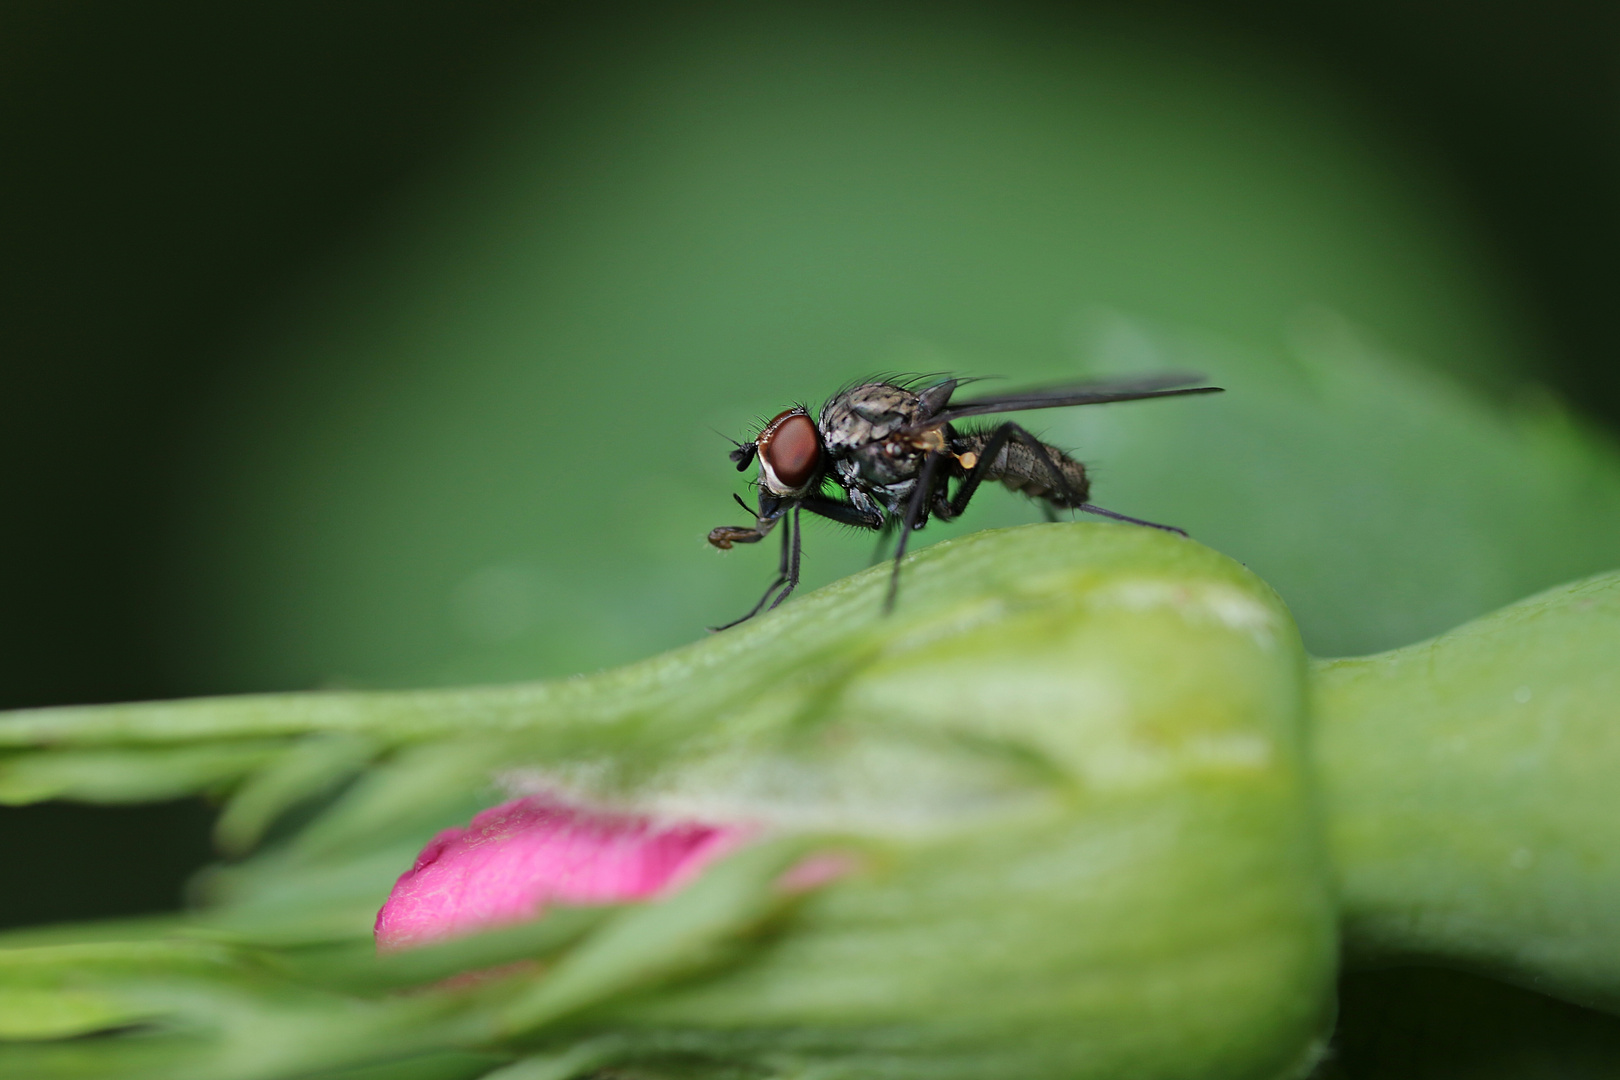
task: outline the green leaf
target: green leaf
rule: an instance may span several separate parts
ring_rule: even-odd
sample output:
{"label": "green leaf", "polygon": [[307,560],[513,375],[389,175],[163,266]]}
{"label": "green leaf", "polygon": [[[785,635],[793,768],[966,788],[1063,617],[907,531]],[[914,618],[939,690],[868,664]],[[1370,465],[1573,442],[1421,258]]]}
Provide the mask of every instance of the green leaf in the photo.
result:
{"label": "green leaf", "polygon": [[505,1031],[517,1034],[681,975],[690,975],[735,953],[742,937],[782,907],[787,898],[774,882],[811,848],[803,838],[755,846],[722,861],[688,887],[661,901],[626,908],[560,961],[541,982],[503,1009],[500,1022]]}
{"label": "green leaf", "polygon": [[1251,568],[1282,594],[1299,623],[1307,648],[1317,656],[1354,655],[1408,645],[1556,584],[1620,565],[1620,454],[1611,438],[1579,424],[1559,402],[1531,388],[1507,403],[1393,355],[1335,314],[1317,311],[1299,322],[1285,349],[1178,336],[1121,316],[1098,317],[1091,326],[1087,351],[1098,368],[1111,372],[1201,370],[1228,392],[1206,399],[1135,404],[1052,414],[1047,436],[1099,465],[1095,498],[1109,508],[1176,524]]}
{"label": "green leaf", "polygon": [[217,742],[167,747],[125,747],[78,751],[64,750],[11,754],[0,759],[0,803],[22,804],[58,798],[110,803],[158,800],[201,792],[213,792],[233,784],[247,774],[275,759],[282,749],[278,743],[263,740],[229,739]]}
{"label": "green leaf", "polygon": [[377,752],[373,741],[350,734],[315,735],[300,741],[242,785],[227,804],[216,822],[215,840],[226,854],[239,854],[253,847],[281,813],[300,801],[321,794],[362,769]]}
{"label": "green leaf", "polygon": [[379,954],[369,935],[361,939],[323,947],[287,948],[265,953],[265,962],[297,980],[358,993],[373,994],[445,980],[464,973],[496,968],[516,962],[547,959],[569,947],[617,912],[614,906],[592,908],[551,907],[543,919],[393,953]]}

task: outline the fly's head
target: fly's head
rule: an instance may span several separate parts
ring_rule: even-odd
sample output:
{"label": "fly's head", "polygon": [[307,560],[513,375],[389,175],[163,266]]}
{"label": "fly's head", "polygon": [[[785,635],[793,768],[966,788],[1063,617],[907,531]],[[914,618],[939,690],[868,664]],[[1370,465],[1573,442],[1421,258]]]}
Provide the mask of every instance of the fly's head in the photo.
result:
{"label": "fly's head", "polygon": [[729,455],[739,472],[745,471],[758,459],[762,492],[781,499],[802,496],[814,487],[822,472],[825,456],[816,426],[803,407],[796,407],[779,414],[767,423],[755,440],[737,445]]}
{"label": "fly's head", "polygon": [[817,426],[802,406],[779,413],[768,423],[752,444],[747,444],[731,454],[740,471],[747,469],[750,457],[758,457],[762,494],[783,498],[803,496],[815,486],[822,474],[825,456]]}
{"label": "fly's head", "polygon": [[720,527],[710,532],[709,542],[718,548],[729,549],[734,543],[750,543],[759,540],[783,513],[822,482],[826,457],[816,425],[803,407],[795,407],[779,414],[767,423],[755,439],[738,445],[729,455],[739,471],[746,471],[757,459],[760,470],[757,527]]}

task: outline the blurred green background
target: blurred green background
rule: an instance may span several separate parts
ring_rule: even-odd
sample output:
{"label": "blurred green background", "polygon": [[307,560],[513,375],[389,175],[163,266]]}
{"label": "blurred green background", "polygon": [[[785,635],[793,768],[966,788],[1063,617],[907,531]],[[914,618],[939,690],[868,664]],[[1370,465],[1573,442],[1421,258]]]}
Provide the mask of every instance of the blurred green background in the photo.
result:
{"label": "blurred green background", "polygon": [[[1096,464],[1099,503],[1176,524],[1252,566],[1282,591],[1318,655],[1367,652],[1413,641],[1557,581],[1620,564],[1620,466],[1609,434],[1620,418],[1612,313],[1620,232],[1619,19],[1612,5],[1573,3],[1289,5],[1267,2],[700,5],[11,3],[0,9],[0,376],[6,528],[0,531],[0,706],[348,685],[391,686],[568,675],[682,643],[746,609],[769,579],[775,551],[711,552],[703,533],[738,518],[724,435],[874,370],[957,371],[1023,382],[1166,367],[1209,371],[1229,395],[1036,418],[1034,426]],[[12,924],[172,907],[185,872],[207,858],[207,808],[177,803],[128,811],[50,806],[2,813],[0,922]],[[1400,1040],[1365,1036],[1376,1000],[1422,1001],[1433,1025],[1487,1026],[1577,1070],[1612,1061],[1612,1022],[1476,984],[1365,975],[1347,989],[1343,1069],[1390,1061]],[[806,538],[807,588],[865,565],[871,540],[812,524]],[[984,496],[958,530],[1036,519],[1035,510],[1000,492]]]}

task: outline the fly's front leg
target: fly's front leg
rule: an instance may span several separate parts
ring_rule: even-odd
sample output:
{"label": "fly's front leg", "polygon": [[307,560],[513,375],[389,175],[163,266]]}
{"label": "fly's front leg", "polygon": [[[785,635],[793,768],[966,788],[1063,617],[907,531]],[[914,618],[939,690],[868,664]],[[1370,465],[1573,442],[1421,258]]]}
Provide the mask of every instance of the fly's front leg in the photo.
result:
{"label": "fly's front leg", "polygon": [[[777,577],[766,590],[759,601],[743,616],[728,623],[710,629],[717,632],[737,625],[753,617],[761,611],[779,587],[788,584],[788,592],[797,584],[798,572],[797,516],[784,529]],[[735,543],[754,543],[764,538],[782,517],[778,516],[760,517],[755,527],[719,527],[711,531],[708,537],[709,542],[721,550],[728,550]],[[779,604],[786,593],[776,599]]]}
{"label": "fly's front leg", "polygon": [[838,523],[875,531],[885,529],[885,519],[882,513],[876,510],[863,510],[852,504],[818,495],[808,495],[801,500],[799,505],[804,509]]}
{"label": "fly's front leg", "polygon": [[[757,515],[755,526],[724,526],[713,528],[706,538],[710,544],[721,550],[730,550],[733,545],[739,543],[755,543],[764,538],[774,527],[780,516],[778,512],[769,516]],[[745,511],[753,512],[735,493],[733,497]]]}
{"label": "fly's front leg", "polygon": [[[794,590],[799,582],[800,576],[801,544],[802,535],[799,517],[799,509],[796,505],[792,513],[792,518],[784,535],[784,559],[786,563],[782,575],[785,579],[785,585],[767,610],[773,610],[783,602]],[[790,535],[792,544],[787,543]]]}
{"label": "fly's front leg", "polygon": [[876,510],[864,510],[850,503],[824,497],[820,495],[811,495],[802,500],[801,508],[839,523],[878,532],[880,536],[877,551],[869,565],[883,561],[885,549],[896,520]]}
{"label": "fly's front leg", "polygon": [[712,529],[707,538],[710,544],[721,550],[730,550],[735,543],[754,543],[763,539],[769,530],[752,527],[741,527],[723,526]]}

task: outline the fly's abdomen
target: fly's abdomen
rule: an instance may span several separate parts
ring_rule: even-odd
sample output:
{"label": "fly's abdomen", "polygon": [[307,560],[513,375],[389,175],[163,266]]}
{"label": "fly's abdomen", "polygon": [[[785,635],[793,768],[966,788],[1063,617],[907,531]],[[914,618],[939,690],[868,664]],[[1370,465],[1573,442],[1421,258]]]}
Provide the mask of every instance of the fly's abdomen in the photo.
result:
{"label": "fly's abdomen", "polygon": [[[986,474],[986,479],[999,481],[1010,489],[1048,502],[1059,508],[1074,508],[1087,501],[1089,491],[1089,479],[1084,465],[1056,447],[1042,443],[1046,456],[1061,476],[1061,481],[1028,445],[1015,441],[1010,441],[999,449]],[[990,441],[991,433],[972,433],[959,436],[958,445],[977,456]]]}

